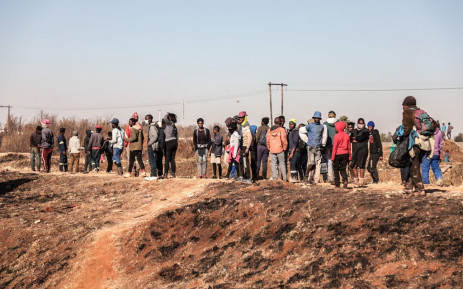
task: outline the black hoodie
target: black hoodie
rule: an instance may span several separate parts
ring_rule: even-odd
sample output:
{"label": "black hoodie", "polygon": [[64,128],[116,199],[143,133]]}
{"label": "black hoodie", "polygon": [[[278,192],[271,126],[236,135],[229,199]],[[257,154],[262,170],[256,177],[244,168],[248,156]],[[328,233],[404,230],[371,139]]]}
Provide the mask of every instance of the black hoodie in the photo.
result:
{"label": "black hoodie", "polygon": [[86,136],[84,140],[84,144],[85,152],[86,152],[90,151],[88,149],[88,145],[91,135],[91,130],[86,130]]}
{"label": "black hoodie", "polygon": [[383,157],[382,144],[379,132],[377,129],[375,129],[371,131],[369,136],[370,148],[370,155],[374,154],[378,154]]}

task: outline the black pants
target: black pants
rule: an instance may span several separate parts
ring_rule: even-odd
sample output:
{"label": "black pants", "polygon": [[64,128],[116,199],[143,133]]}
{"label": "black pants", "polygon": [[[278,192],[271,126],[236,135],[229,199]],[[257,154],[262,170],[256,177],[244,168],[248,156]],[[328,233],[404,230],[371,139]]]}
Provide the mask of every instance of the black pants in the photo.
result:
{"label": "black pants", "polygon": [[217,166],[218,168],[219,177],[222,177],[222,166],[223,165],[214,163],[212,164],[213,170],[213,175],[216,176],[217,176]]}
{"label": "black pants", "polygon": [[348,181],[347,171],[346,170],[349,159],[349,155],[347,154],[344,154],[340,155],[336,155],[335,158],[333,165],[335,184],[336,186],[340,186],[340,176],[341,174],[342,178],[343,183],[347,183]]}
{"label": "black pants", "polygon": [[129,163],[128,172],[131,173],[134,165],[135,158],[136,158],[141,170],[143,170],[145,169],[142,158],[142,151],[138,150],[135,151],[131,150],[130,153],[129,159]]}
{"label": "black pants", "polygon": [[66,152],[60,152],[59,166],[59,170],[67,172],[68,170],[68,163],[67,156]]}
{"label": "black pants", "polygon": [[241,151],[241,156],[239,165],[241,176],[245,179],[250,179],[251,164],[250,163],[249,152],[247,155],[245,152],[247,148],[248,147],[243,147]]}
{"label": "black pants", "polygon": [[401,175],[401,179],[402,183],[407,183],[409,181],[410,173],[410,166],[406,166],[408,167],[400,168]]}
{"label": "black pants", "polygon": [[373,183],[378,183],[379,181],[379,177],[377,167],[377,163],[379,162],[380,156],[379,154],[370,154],[370,157],[368,163],[367,169],[371,176],[373,180]]}
{"label": "black pants", "polygon": [[156,165],[158,176],[163,176],[163,152],[161,151],[156,151]]}
{"label": "black pants", "polygon": [[257,181],[259,177],[257,170],[257,152],[250,152],[251,158],[250,156],[251,170],[252,180]]}
{"label": "black pants", "polygon": [[424,190],[424,187],[422,179],[421,170],[421,166],[422,158],[426,153],[427,152],[421,150],[418,146],[413,146],[413,150],[415,154],[415,157],[413,158],[411,163],[409,167],[410,172],[410,176],[408,182],[408,184],[412,186],[419,192]]}
{"label": "black pants", "polygon": [[171,140],[166,142],[166,154],[164,175],[167,175],[169,172],[169,166],[171,169],[171,176],[175,176],[176,171],[176,167],[175,158],[178,146],[178,141],[176,140]]}
{"label": "black pants", "polygon": [[89,150],[88,153],[87,151],[85,155],[84,172],[88,172],[91,168],[91,164],[92,160],[91,155]]}
{"label": "black pants", "polygon": [[110,153],[106,153],[107,164],[107,168],[106,172],[111,172],[112,170],[113,165],[112,156],[113,156],[112,152]]}

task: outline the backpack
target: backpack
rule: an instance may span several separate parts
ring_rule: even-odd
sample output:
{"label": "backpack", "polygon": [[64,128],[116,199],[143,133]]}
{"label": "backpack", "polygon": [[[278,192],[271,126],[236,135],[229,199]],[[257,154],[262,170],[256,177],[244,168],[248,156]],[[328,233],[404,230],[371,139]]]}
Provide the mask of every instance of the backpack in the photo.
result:
{"label": "backpack", "polygon": [[265,130],[261,136],[259,140],[259,144],[264,145],[262,146],[267,146],[267,138],[266,140],[268,130]]}
{"label": "backpack", "polygon": [[427,136],[433,136],[437,125],[433,118],[428,115],[427,112],[421,109],[417,109],[416,111],[415,109],[415,118],[420,121],[421,128],[419,129],[417,128],[418,132],[422,135]]}

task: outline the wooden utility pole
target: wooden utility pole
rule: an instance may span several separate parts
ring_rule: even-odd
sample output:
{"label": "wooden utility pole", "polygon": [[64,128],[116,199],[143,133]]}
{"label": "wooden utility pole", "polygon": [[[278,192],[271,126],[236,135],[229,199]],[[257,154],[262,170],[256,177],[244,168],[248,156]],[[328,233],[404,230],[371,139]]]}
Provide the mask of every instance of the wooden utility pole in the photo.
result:
{"label": "wooden utility pole", "polygon": [[272,103],[272,99],[271,86],[275,85],[281,87],[281,115],[284,115],[284,94],[283,90],[286,85],[287,87],[287,84],[283,83],[273,83],[269,82],[268,84],[269,86],[270,104],[270,112],[271,124],[273,124],[273,120]]}
{"label": "wooden utility pole", "polygon": [[8,113],[6,126],[5,126],[7,133],[10,126],[10,120],[11,116],[10,111],[12,107],[11,105],[1,105],[0,108],[8,108]]}

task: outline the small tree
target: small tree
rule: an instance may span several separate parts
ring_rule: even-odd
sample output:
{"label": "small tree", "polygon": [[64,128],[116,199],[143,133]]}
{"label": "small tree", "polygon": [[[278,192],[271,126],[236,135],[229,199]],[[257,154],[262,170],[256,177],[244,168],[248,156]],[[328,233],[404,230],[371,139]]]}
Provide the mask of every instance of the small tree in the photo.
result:
{"label": "small tree", "polygon": [[454,138],[455,142],[463,142],[463,133],[460,133]]}
{"label": "small tree", "polygon": [[343,115],[343,117],[342,115],[339,119],[339,121],[344,121],[346,123],[350,122],[349,121],[349,120],[348,116]]}

